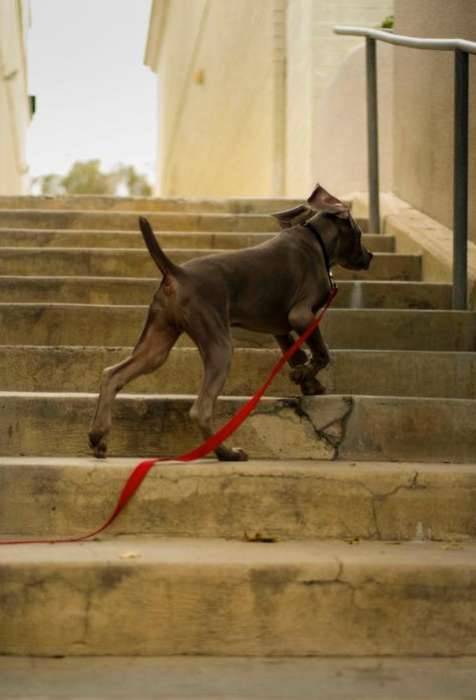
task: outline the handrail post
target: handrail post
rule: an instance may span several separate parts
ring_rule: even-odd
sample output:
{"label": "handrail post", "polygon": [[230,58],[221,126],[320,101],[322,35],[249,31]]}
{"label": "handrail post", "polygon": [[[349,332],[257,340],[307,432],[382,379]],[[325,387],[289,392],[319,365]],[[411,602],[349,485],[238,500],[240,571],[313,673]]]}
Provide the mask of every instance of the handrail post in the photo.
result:
{"label": "handrail post", "polygon": [[373,233],[380,233],[379,181],[378,135],[377,73],[376,50],[376,40],[366,36],[366,78],[367,100],[367,129],[368,151],[369,215],[369,231]]}
{"label": "handrail post", "polygon": [[468,53],[457,49],[455,53],[454,121],[454,164],[453,187],[453,296],[452,301],[454,309],[467,309],[467,251],[468,229],[468,71]]}

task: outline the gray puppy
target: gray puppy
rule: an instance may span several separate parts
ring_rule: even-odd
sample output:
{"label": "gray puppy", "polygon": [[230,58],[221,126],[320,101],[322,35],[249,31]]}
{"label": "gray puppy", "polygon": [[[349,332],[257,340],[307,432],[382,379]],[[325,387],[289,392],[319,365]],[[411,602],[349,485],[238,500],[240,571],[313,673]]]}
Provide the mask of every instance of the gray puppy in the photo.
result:
{"label": "gray puppy", "polygon": [[[194,259],[181,266],[174,264],[161,249],[147,220],[141,217],[139,221],[145,243],[163,278],[150,306],[143,331],[131,355],[121,363],[104,370],[95,415],[89,435],[89,442],[97,457],[105,457],[107,449],[106,438],[111,426],[111,405],[118,391],[139,375],[152,372],[163,364],[180,335],[184,332],[197,344],[204,366],[204,376],[200,390],[190,412],[191,418],[197,422],[205,440],[213,434],[213,414],[216,401],[223,388],[230,368],[232,353],[231,327],[235,326],[273,335],[284,352],[293,342],[292,331],[300,335],[313,319],[316,312],[327,300],[331,287],[330,268],[335,264],[354,270],[367,270],[373,255],[362,245],[362,232],[352,217],[348,207],[317,185],[306,203],[292,209],[274,214],[282,228],[280,233],[267,242],[250,248]],[[312,357],[300,349],[291,360],[291,378],[306,395],[324,393],[325,389],[315,375],[329,363],[329,353],[318,328],[307,341]],[[244,450],[221,445],[214,451],[219,460],[247,460]]]}

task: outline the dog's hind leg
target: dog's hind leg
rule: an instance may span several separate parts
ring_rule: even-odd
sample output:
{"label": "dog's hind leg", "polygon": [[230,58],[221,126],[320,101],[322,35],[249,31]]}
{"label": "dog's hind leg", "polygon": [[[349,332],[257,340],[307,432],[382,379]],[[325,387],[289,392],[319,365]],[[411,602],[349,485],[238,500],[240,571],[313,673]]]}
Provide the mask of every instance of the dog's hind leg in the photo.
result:
{"label": "dog's hind leg", "polygon": [[[216,401],[224,386],[230,368],[233,348],[228,328],[216,318],[212,320],[198,314],[194,319],[193,328],[187,331],[197,345],[201,356],[204,368],[204,374],[199,393],[190,411],[190,416],[198,425],[205,440],[214,435],[213,422],[213,417]],[[247,461],[247,454],[239,448],[229,448],[220,444],[215,450],[216,457],[222,461]]]}
{"label": "dog's hind leg", "polygon": [[96,456],[100,458],[106,456],[107,448],[107,438],[111,425],[111,407],[116,394],[129,382],[140,375],[152,372],[163,364],[180,334],[176,328],[157,318],[157,314],[150,311],[144,329],[138,342],[131,355],[123,361],[104,370],[102,377],[96,410],[89,434],[89,443]]}

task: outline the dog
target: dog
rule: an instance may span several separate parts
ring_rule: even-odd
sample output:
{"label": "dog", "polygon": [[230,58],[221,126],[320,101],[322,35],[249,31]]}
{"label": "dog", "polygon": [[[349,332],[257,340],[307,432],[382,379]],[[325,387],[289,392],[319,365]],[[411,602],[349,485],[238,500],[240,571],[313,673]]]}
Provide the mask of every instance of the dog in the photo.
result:
{"label": "dog", "polygon": [[[169,259],[161,248],[147,219],[140,217],[139,224],[147,248],[162,275],[162,281],[152,300],[142,332],[132,354],[122,362],[104,370],[95,414],[89,434],[89,443],[97,458],[106,457],[107,438],[111,425],[111,405],[117,393],[130,381],[163,365],[180,335],[185,332],[198,347],[204,366],[202,386],[190,412],[191,419],[197,422],[205,440],[213,434],[213,415],[216,401],[224,386],[232,359],[231,327],[236,326],[274,336],[283,352],[293,344],[292,333],[302,334],[328,298],[332,284],[330,269],[335,264],[353,270],[368,270],[373,255],[362,245],[362,232],[345,204],[317,185],[305,203],[291,209],[274,214],[282,230],[270,240],[249,248],[197,258],[179,266]],[[311,356],[301,349],[290,359],[291,377],[305,395],[323,394],[325,389],[315,375],[329,363],[329,352],[318,328],[307,341]],[[238,448],[229,448],[222,444],[214,451],[219,460],[240,461],[248,459],[246,453]]]}

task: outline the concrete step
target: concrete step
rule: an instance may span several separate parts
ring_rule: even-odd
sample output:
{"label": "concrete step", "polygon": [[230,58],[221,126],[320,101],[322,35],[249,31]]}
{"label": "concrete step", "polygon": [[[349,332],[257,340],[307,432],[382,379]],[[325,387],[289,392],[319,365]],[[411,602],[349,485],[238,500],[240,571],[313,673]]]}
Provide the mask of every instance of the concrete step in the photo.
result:
{"label": "concrete step", "polygon": [[[380,349],[421,350],[473,352],[476,348],[476,312],[382,309],[334,309],[330,308],[322,322],[324,336],[331,349]],[[0,326],[3,332],[2,339],[4,345],[41,345],[130,346],[136,343],[146,317],[146,308],[142,306],[108,306],[57,304],[0,304]],[[236,346],[275,347],[274,337],[236,328],[232,331]],[[184,335],[179,339],[179,344],[191,345],[188,336]]]}
{"label": "concrete step", "polygon": [[[138,231],[138,213],[76,210],[64,211],[52,210],[48,211],[36,210],[29,211],[0,209],[0,228],[53,229],[85,229]],[[279,223],[270,215],[247,214],[162,212],[154,213],[141,211],[140,215],[146,215],[158,234],[161,230],[168,231],[245,232],[275,232],[279,230]]]}
{"label": "concrete step", "polygon": [[[126,277],[161,276],[147,251],[143,249],[77,248],[41,248],[35,247],[15,248],[5,247],[0,249],[0,275],[25,275],[42,276],[68,275],[117,276]],[[376,253],[369,271],[354,271],[338,267],[334,270],[337,279],[421,280],[421,256],[409,254]],[[182,264],[192,259],[210,255],[211,251],[204,249],[169,249],[168,255],[175,263]],[[227,252],[217,250],[213,253]]]}
{"label": "concrete step", "polygon": [[446,549],[440,543],[361,543],[354,545],[334,541],[286,542],[271,544],[217,540],[139,538],[135,537],[61,546],[40,545],[2,548],[2,564],[4,609],[0,642],[0,653],[20,655],[232,655],[246,656],[367,655],[471,655],[476,653],[476,544],[467,542],[462,549]]}
{"label": "concrete step", "polygon": [[[129,535],[152,535],[164,537],[226,538],[272,542],[293,539],[317,539],[336,538],[351,542],[356,540],[433,541],[463,542],[476,537],[476,463],[464,465],[369,462],[252,461],[238,464],[226,464],[203,460],[192,465],[165,463],[154,468],[131,502],[102,537]],[[110,458],[104,463],[93,458],[0,457],[0,538],[14,536],[25,538],[78,536],[106,521],[113,510],[122,487],[138,460]]]}
{"label": "concrete step", "polygon": [[[320,373],[319,377],[326,387],[328,393],[394,396],[414,396],[460,398],[476,398],[476,353],[466,352],[333,350],[331,365]],[[40,391],[97,392],[102,370],[125,359],[133,348],[18,346],[0,346],[0,385],[3,391]],[[154,373],[142,376],[127,385],[127,392],[165,394],[192,394],[198,391],[203,371],[201,359],[195,348],[173,348],[165,365]],[[238,396],[250,394],[261,385],[280,355],[280,350],[237,348],[234,354],[230,374],[222,394]],[[300,392],[288,376],[288,370],[284,369],[275,379],[267,394],[277,396],[297,396]]]}
{"label": "concrete step", "polygon": [[[66,247],[87,248],[91,247],[114,248],[137,248],[144,249],[144,242],[140,232],[84,230],[41,230],[19,229],[0,229],[0,247]],[[183,233],[177,232],[166,232],[160,231],[160,238],[161,244],[164,249],[172,248],[205,249],[233,249],[253,246],[268,240],[273,237],[274,233],[232,233],[228,232],[210,233],[200,231]],[[395,240],[393,236],[374,234],[363,234],[363,243],[373,252],[394,252],[395,246]]]}
{"label": "concrete step", "polygon": [[78,700],[77,688],[81,688],[82,698],[99,698],[103,700],[117,700],[121,697],[145,700],[235,700],[292,700],[316,700],[316,687],[326,700],[381,700],[385,697],[393,700],[473,700],[476,683],[476,668],[473,657],[404,658],[378,657],[303,658],[290,657],[274,658],[160,657],[129,657],[80,657],[56,658],[0,657],[0,694],[9,700]]}
{"label": "concrete step", "polygon": [[[20,276],[2,275],[0,279],[0,303],[11,302],[43,302],[120,305],[128,304],[148,305],[159,284],[158,277],[144,278],[134,278],[82,276]],[[339,280],[339,293],[333,303],[334,307],[374,308],[451,309],[451,285],[442,283],[383,281],[369,280],[361,281]]]}
{"label": "concrete step", "polygon": [[[277,399],[265,398],[232,439],[233,444],[243,447],[252,459],[317,459],[422,461],[426,462],[443,461],[471,463],[476,461],[476,401],[459,399],[353,396],[335,396]],[[96,396],[92,394],[0,392],[0,432],[4,437],[1,447],[2,456],[81,456],[90,454],[87,442],[87,433],[95,408]],[[189,412],[195,397],[124,394],[116,399],[113,412],[114,420],[109,449],[110,456],[173,456],[192,449],[203,442],[201,436],[189,418]],[[225,423],[245,402],[245,398],[225,397],[217,402],[215,421],[217,428]]]}
{"label": "concrete step", "polygon": [[[14,210],[0,209],[0,228],[31,229],[85,229],[138,231],[138,215],[147,216],[157,233],[161,231],[183,231],[229,232],[242,233],[276,232],[280,229],[277,220],[267,213],[263,214],[194,213],[186,212],[155,212],[141,211],[137,213],[75,210],[66,211],[50,210]],[[366,219],[355,219],[363,229]]]}
{"label": "concrete step", "polygon": [[97,195],[72,195],[68,196],[0,196],[0,209],[26,210],[99,211],[115,211],[137,212],[141,214],[145,212],[169,212],[259,214],[264,214],[289,208],[299,205],[304,200],[292,198],[264,198],[244,197],[223,199],[173,198],[145,197],[116,197]]}

